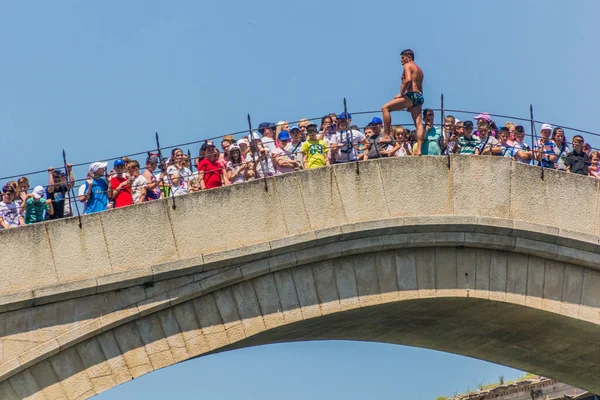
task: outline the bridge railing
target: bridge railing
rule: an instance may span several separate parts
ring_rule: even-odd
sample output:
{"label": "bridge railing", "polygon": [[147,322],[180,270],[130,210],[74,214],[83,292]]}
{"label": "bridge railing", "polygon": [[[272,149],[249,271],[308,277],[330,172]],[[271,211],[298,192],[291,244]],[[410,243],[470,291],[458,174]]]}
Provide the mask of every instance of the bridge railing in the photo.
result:
{"label": "bridge railing", "polygon": [[[68,164],[65,152],[63,150],[62,165],[54,167],[54,170],[68,174],[67,165],[75,171],[76,178],[70,182],[76,187],[85,183],[87,179],[87,168],[93,161],[102,161],[107,162],[126,157],[132,159],[142,156],[144,160],[149,153],[155,153],[159,150],[171,150],[176,148],[187,149],[187,154],[198,154],[198,148],[208,141],[215,141],[217,146],[224,136],[229,135],[233,136],[235,140],[246,137],[250,137],[249,132],[256,132],[250,124],[249,128],[234,132],[229,132],[215,136],[178,144],[168,145],[161,148],[158,142],[158,133],[156,133],[156,147],[130,154],[90,161]],[[559,128],[584,135],[598,137],[600,134],[547,121],[535,120],[533,114],[533,107],[530,107],[530,113],[529,118],[476,111],[444,108],[444,98],[441,94],[440,108],[430,108],[435,112],[440,114],[432,126],[443,131],[444,118],[450,115],[471,118],[476,115],[485,113],[493,119],[499,119],[513,122],[518,121],[527,126],[526,142],[531,142],[532,150],[539,137],[537,130],[541,124],[547,123]],[[27,191],[34,186],[40,185],[46,189],[49,185],[43,182],[45,174],[49,174],[47,168],[30,172],[0,177],[0,189],[9,182],[23,177],[27,178]],[[76,209],[78,196],[75,190],[71,190],[67,197],[70,207],[70,216],[82,214],[84,212]],[[353,117],[375,116],[380,114],[381,110],[349,112]],[[407,113],[396,113],[395,117],[403,116],[401,123],[394,122],[395,126],[413,127],[415,123],[406,119]],[[307,120],[319,125],[323,116],[306,118],[295,121],[286,122],[291,126]],[[193,172],[199,154],[197,158],[192,156],[190,160],[190,168]],[[366,128],[366,124],[357,125],[361,129]],[[414,136],[409,140],[414,144],[415,140]],[[141,161],[140,166],[145,165]],[[450,156],[447,161],[450,163]]]}

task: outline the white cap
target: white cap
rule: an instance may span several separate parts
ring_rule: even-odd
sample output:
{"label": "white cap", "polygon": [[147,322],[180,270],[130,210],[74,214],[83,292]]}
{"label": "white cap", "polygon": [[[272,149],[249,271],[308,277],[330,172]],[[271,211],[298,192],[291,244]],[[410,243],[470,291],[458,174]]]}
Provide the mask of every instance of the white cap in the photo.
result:
{"label": "white cap", "polygon": [[239,146],[243,145],[248,146],[249,146],[249,141],[245,138],[241,138],[243,139],[240,139],[235,143]]}
{"label": "white cap", "polygon": [[37,199],[39,199],[45,196],[45,191],[43,187],[44,186],[37,186],[35,187],[32,193],[34,198]]}
{"label": "white cap", "polygon": [[89,172],[95,173],[98,170],[102,168],[106,168],[107,166],[107,162],[93,162],[95,163],[91,163],[89,168]]}
{"label": "white cap", "polygon": [[552,130],[552,126],[551,125],[546,123],[547,124],[542,124],[540,131],[541,130]]}

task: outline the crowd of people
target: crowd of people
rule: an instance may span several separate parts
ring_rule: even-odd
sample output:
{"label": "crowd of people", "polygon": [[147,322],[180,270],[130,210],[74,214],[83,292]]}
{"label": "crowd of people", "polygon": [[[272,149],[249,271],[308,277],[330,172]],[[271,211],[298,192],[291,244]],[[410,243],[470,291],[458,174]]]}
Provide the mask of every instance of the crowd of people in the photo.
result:
{"label": "crowd of people", "polygon": [[[28,178],[24,176],[3,186],[0,207],[0,228],[6,229],[74,215],[75,201],[83,215],[189,193],[305,169],[318,168],[337,163],[352,162],[387,157],[412,156],[416,143],[416,131],[393,125],[387,132],[380,118],[376,117],[362,129],[352,123],[352,115],[345,113],[325,115],[318,125],[305,118],[292,127],[285,121],[259,124],[258,131],[236,140],[231,134],[222,137],[220,150],[213,141],[206,141],[201,147],[197,158],[193,159],[180,148],[172,149],[170,156],[162,158],[160,153],[148,153],[143,168],[138,161],[124,157],[115,160],[110,169],[107,162],[91,162],[86,180],[77,187],[71,164],[62,169],[48,168],[48,186],[36,186],[31,191]],[[436,156],[449,154],[508,157],[519,163],[529,164],[600,178],[599,155],[580,135],[573,136],[569,144],[564,129],[543,124],[531,147],[525,140],[525,127],[509,122],[499,128],[486,112],[469,120],[462,121],[450,115],[445,118],[441,127],[434,126],[434,110],[424,109],[422,113],[425,136],[419,152],[423,156]]]}

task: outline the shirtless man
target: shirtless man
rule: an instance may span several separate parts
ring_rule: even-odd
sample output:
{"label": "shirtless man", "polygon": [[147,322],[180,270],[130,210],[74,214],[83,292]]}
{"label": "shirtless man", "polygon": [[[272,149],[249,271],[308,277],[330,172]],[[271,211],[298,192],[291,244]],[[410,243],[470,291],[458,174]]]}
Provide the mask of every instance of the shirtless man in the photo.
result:
{"label": "shirtless man", "polygon": [[417,138],[417,143],[413,150],[414,155],[421,155],[421,147],[424,140],[424,130],[422,122],[422,107],[424,100],[422,93],[423,73],[420,67],[414,63],[414,51],[407,49],[401,52],[401,60],[404,69],[402,77],[402,83],[400,93],[382,107],[383,120],[384,124],[384,131],[389,134],[392,120],[391,115],[391,111],[399,111],[405,109],[410,112],[416,128]]}

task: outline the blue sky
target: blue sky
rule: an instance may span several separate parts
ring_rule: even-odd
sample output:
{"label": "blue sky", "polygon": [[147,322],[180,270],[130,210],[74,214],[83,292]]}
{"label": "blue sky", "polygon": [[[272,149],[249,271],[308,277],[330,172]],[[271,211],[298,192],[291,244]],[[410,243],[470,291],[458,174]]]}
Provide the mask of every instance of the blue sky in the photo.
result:
{"label": "blue sky", "polygon": [[[411,47],[425,73],[425,105],[436,109],[444,92],[446,107],[528,117],[530,102],[535,106],[535,118],[594,131],[596,127],[595,93],[599,93],[597,38],[600,3],[593,0],[567,2],[555,0],[455,1],[363,1],[347,0],[287,2],[268,0],[220,2],[131,0],[94,2],[65,0],[58,2],[3,2],[0,6],[1,52],[0,129],[3,147],[0,177],[61,165],[62,148],[74,164],[152,149],[156,130],[164,147],[246,129],[246,114],[251,113],[255,127],[262,121],[295,120],[342,111],[342,98],[347,97],[349,111],[377,110],[398,92],[401,72],[399,51]],[[503,368],[437,352],[378,344],[329,342],[292,344],[251,349],[207,357],[161,371],[98,396],[102,399],[165,398],[167,390],[180,390],[179,398],[197,398],[198,391],[221,398],[276,399],[282,394],[276,388],[294,386],[293,396],[323,398],[344,389],[344,398],[364,398],[374,394],[382,398],[431,398],[511,374]],[[394,122],[409,122],[408,113],[394,113]],[[33,183],[46,183],[46,174],[30,177]],[[354,121],[365,124],[372,116],[363,116]],[[85,168],[76,169],[77,178],[84,178]],[[597,138],[587,137],[594,147],[600,147]],[[196,155],[199,145],[188,147]]]}

